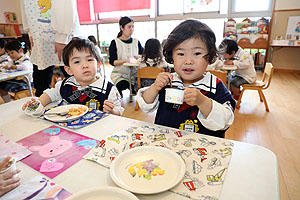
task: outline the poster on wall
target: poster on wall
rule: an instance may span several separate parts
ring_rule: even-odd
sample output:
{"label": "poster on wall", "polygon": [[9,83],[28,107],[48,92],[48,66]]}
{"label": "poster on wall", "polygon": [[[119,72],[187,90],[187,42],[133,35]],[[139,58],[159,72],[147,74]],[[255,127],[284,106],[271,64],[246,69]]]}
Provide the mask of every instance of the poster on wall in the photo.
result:
{"label": "poster on wall", "polygon": [[286,37],[287,39],[300,40],[300,16],[290,16],[288,20],[287,30],[286,33]]}
{"label": "poster on wall", "polygon": [[4,12],[4,15],[6,23],[17,23],[17,18],[15,13],[13,12]]}

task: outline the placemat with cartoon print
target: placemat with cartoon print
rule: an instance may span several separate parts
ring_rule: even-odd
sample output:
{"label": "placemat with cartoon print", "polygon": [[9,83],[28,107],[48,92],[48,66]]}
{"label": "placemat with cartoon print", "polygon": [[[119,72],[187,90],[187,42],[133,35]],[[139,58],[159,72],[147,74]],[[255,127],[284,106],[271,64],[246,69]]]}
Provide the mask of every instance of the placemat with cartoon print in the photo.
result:
{"label": "placemat with cartoon print", "polygon": [[[107,116],[108,116],[108,114],[99,110],[89,108],[88,112],[80,118],[73,121],[61,122],[52,122],[61,126],[66,127],[73,129],[76,129],[88,126],[89,125]],[[49,110],[59,106],[66,105],[68,103],[62,100],[60,103],[52,107],[46,109],[45,112],[49,111]],[[46,120],[48,119],[43,118]]]}
{"label": "placemat with cartoon print", "polygon": [[[170,189],[170,191],[189,198],[200,200],[205,199],[216,200],[219,198],[227,172],[231,157],[234,144],[228,140],[180,130],[143,122],[134,122],[125,130],[123,130],[105,138],[99,140],[99,144],[83,157],[86,159],[94,161],[108,168],[115,157],[128,149],[140,146],[159,146],[167,148],[179,154],[185,162],[186,166],[186,172],[184,177],[178,185]],[[155,181],[155,175],[148,181]],[[144,174],[144,176],[149,178],[149,174]]]}

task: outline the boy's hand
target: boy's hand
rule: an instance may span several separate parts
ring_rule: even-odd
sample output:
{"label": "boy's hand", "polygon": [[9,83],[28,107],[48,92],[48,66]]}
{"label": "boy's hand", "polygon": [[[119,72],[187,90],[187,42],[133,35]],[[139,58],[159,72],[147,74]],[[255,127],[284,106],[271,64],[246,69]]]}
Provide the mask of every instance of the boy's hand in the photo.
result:
{"label": "boy's hand", "polygon": [[169,74],[171,73],[165,72],[161,72],[163,73],[159,73],[154,83],[153,82],[153,87],[158,91],[159,91],[164,87],[169,84],[172,79],[173,81],[173,75]]}
{"label": "boy's hand", "polygon": [[228,60],[224,61],[224,64],[227,65],[233,65],[233,60]]}
{"label": "boy's hand", "polygon": [[104,103],[103,107],[103,111],[107,113],[112,113],[114,106],[114,102],[113,101],[105,100]]}
{"label": "boy's hand", "polygon": [[37,102],[37,99],[35,98],[31,98],[31,100],[26,102],[22,107],[22,110],[25,110],[28,106],[33,104]]}
{"label": "boy's hand", "polygon": [[[9,191],[19,186],[20,184],[20,180],[19,176],[18,178],[12,177],[16,174],[20,172],[20,170],[16,170],[12,172],[10,171],[9,171],[0,174],[0,197]],[[0,163],[0,171],[2,171],[3,170],[5,165],[9,162],[10,158],[11,157],[7,157],[4,161]]]}

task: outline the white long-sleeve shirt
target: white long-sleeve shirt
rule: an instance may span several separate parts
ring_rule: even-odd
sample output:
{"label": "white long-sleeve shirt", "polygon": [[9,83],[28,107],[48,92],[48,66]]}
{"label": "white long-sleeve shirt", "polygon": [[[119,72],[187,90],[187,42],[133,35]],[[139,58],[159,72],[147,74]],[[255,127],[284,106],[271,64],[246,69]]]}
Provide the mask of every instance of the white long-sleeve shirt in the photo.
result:
{"label": "white long-sleeve shirt", "polygon": [[[30,60],[30,59],[27,55],[23,55],[22,57],[17,60],[16,61],[12,60],[7,63],[8,66],[15,65],[17,66],[17,70],[32,71],[33,71],[33,66]],[[31,72],[30,74],[24,75],[27,76],[31,83],[33,81],[32,74]],[[26,79],[23,80],[26,81]]]}
{"label": "white long-sleeve shirt", "polygon": [[235,70],[235,74],[243,78],[250,84],[255,83],[256,79],[256,73],[252,56],[241,48],[239,46],[239,49],[235,54],[233,58],[235,59],[233,62],[234,66],[238,67],[237,68],[237,70]]}
{"label": "white long-sleeve shirt", "polygon": [[32,49],[31,56],[31,63],[38,65],[39,70],[43,70],[52,65],[63,65],[63,63],[59,62],[57,54],[55,52],[55,48],[54,43],[56,42],[66,44],[75,36],[79,36],[79,20],[78,18],[76,0],[22,0],[21,4],[23,27],[24,31],[29,32],[30,36],[32,36],[34,45]]}

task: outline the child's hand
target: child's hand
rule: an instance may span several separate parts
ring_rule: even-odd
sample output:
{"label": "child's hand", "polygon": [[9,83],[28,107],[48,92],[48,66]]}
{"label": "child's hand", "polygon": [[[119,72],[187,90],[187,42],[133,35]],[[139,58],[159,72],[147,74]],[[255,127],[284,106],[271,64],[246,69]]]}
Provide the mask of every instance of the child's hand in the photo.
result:
{"label": "child's hand", "polygon": [[164,87],[169,84],[172,79],[173,81],[173,75],[169,74],[171,73],[165,72],[161,72],[163,73],[159,73],[154,83],[153,84],[153,85],[157,91],[159,91]]}
{"label": "child's hand", "polygon": [[209,115],[212,109],[212,100],[201,93],[198,89],[194,88],[185,88],[184,91],[184,102],[191,106],[197,106],[203,115],[206,117]]}
{"label": "child's hand", "polygon": [[107,113],[112,113],[114,106],[114,102],[113,101],[105,100],[104,103],[103,107],[103,111]]}
{"label": "child's hand", "polygon": [[25,110],[28,106],[36,104],[39,102],[36,98],[32,98],[31,100],[26,102],[22,107],[22,110]]}
{"label": "child's hand", "polygon": [[[20,178],[15,178],[14,175],[20,172],[20,170],[17,170],[13,171],[8,171],[0,174],[0,197],[11,190],[19,186],[20,184]],[[0,163],[0,171],[4,170],[4,166],[9,162],[10,158],[11,157],[7,157],[4,161]]]}
{"label": "child's hand", "polygon": [[185,101],[188,105],[193,106],[199,106],[201,104],[201,100],[203,100],[203,96],[204,96],[198,89],[194,88],[185,88],[184,91],[184,103]]}
{"label": "child's hand", "polygon": [[224,61],[224,64],[227,65],[233,65],[233,60],[228,60]]}

